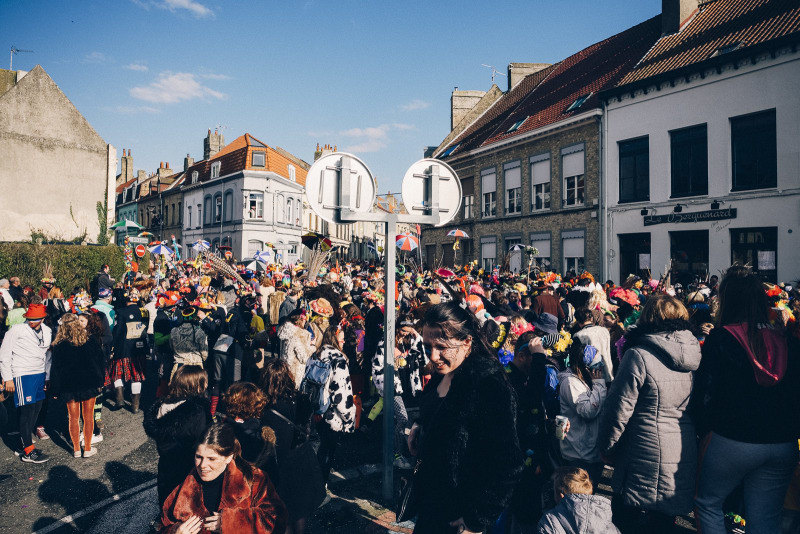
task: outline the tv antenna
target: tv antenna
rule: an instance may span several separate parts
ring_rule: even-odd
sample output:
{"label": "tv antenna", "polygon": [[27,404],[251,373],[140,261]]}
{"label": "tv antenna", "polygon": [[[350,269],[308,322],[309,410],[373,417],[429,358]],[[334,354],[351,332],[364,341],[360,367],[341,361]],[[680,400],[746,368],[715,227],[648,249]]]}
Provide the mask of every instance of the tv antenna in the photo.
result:
{"label": "tv antenna", "polygon": [[495,66],[484,64],[480,65],[482,66],[491,69],[491,81],[493,85],[495,82],[495,77],[499,75],[502,76],[507,76],[506,74],[499,71]]}
{"label": "tv antenna", "polygon": [[33,51],[31,50],[23,49],[19,49],[17,48],[12,45],[10,49],[10,57],[9,70],[13,70],[13,60],[14,54],[23,53],[33,53]]}

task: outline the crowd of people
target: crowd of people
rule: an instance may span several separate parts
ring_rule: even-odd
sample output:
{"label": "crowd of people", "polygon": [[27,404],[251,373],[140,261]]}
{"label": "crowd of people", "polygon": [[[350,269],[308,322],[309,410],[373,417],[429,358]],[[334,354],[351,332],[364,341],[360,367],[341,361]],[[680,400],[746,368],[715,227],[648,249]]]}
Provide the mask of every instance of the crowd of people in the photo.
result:
{"label": "crowd of people", "polygon": [[[105,265],[87,288],[60,289],[51,274],[43,277],[40,288],[23,287],[18,278],[0,280],[0,372],[7,401],[0,403],[0,424],[6,433],[18,433],[20,459],[41,464],[50,458],[33,443],[48,437],[44,424],[48,409],[65,404],[63,420],[76,458],[94,457],[103,438],[103,409],[143,411],[144,429],[158,447],[158,497],[163,512],[154,527],[161,532],[305,532],[307,520],[326,498],[327,483],[343,441],[375,424],[384,409],[394,413],[395,466],[408,480],[398,498],[404,517],[415,518],[415,533],[666,533],[676,531],[676,517],[691,515],[704,534],[724,533],[746,521],[747,533],[799,532],[800,514],[798,443],[800,436],[800,331],[794,318],[800,311],[800,293],[793,286],[766,284],[747,267],[731,266],[723,276],[684,285],[632,275],[619,283],[596,281],[591,274],[540,272],[524,275],[468,266],[451,269],[398,269],[396,287],[387,289],[382,266],[330,261],[314,275],[302,264],[253,272],[218,259],[160,263],[145,273],[129,272],[116,282]],[[396,292],[393,406],[384,405],[384,295]],[[156,401],[142,405],[144,382],[156,384]],[[599,494],[599,484],[610,475],[611,499]]]}

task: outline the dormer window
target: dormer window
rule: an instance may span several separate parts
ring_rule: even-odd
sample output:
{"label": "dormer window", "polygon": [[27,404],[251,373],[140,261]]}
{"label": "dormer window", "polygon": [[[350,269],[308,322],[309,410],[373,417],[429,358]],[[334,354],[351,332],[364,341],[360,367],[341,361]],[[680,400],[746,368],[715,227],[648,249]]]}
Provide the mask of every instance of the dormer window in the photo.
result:
{"label": "dormer window", "polygon": [[216,162],[212,164],[211,169],[211,179],[218,178],[220,174],[220,172],[221,162]]}
{"label": "dormer window", "polygon": [[452,154],[453,152],[459,148],[460,144],[460,143],[449,148],[443,153],[441,157],[446,157]]}
{"label": "dormer window", "polygon": [[290,181],[296,181],[296,170],[294,166],[290,164],[287,167]]}
{"label": "dormer window", "polygon": [[715,57],[729,53],[735,51],[741,47],[742,43],[739,41],[726,45],[720,47],[715,50],[711,57]]}
{"label": "dormer window", "polygon": [[191,182],[192,184],[196,184],[198,180],[199,174],[199,172],[197,171],[193,171],[191,175]]}
{"label": "dormer window", "polygon": [[254,167],[266,167],[266,153],[262,151],[252,151],[252,158],[251,165]]}
{"label": "dormer window", "polygon": [[591,97],[593,93],[589,93],[584,95],[578,98],[567,108],[565,112],[569,112],[574,111],[578,109]]}
{"label": "dormer window", "polygon": [[519,129],[522,125],[527,119],[527,115],[526,117],[518,121],[517,121],[513,124],[511,126],[507,131],[506,133],[510,133],[514,132]]}

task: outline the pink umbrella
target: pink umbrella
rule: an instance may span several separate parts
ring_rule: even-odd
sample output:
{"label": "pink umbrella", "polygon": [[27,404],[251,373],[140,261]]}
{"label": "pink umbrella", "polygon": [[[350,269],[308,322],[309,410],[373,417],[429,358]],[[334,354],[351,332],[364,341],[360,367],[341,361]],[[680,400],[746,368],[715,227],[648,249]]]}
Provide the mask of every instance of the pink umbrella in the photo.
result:
{"label": "pink umbrella", "polygon": [[400,250],[407,251],[413,251],[419,246],[419,242],[418,238],[408,233],[404,234],[396,235],[396,245]]}
{"label": "pink umbrella", "polygon": [[458,229],[455,229],[448,232],[447,236],[459,238],[469,238],[468,234],[462,230]]}

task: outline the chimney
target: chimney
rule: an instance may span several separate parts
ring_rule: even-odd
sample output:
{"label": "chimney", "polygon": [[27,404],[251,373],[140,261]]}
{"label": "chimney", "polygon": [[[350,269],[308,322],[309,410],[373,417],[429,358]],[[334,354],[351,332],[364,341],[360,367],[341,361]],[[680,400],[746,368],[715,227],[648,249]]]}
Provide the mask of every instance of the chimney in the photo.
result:
{"label": "chimney", "polygon": [[682,25],[699,7],[700,0],[662,0],[662,12],[661,16],[662,26],[662,35],[667,35],[677,33]]}
{"label": "chimney", "polygon": [[133,177],[133,165],[132,150],[128,148],[127,152],[123,149],[123,155],[121,169],[124,176],[123,179],[124,182],[130,181]]}
{"label": "chimney", "polygon": [[184,160],[184,172],[189,170],[188,169],[194,164],[194,159],[189,156],[188,152]]}
{"label": "chimney", "polygon": [[509,63],[507,71],[508,86],[508,90],[512,89],[527,76],[544,69],[550,66],[550,64],[544,63]]}
{"label": "chimney", "polygon": [[475,106],[486,93],[485,91],[467,90],[460,90],[456,87],[452,93],[451,98],[451,130],[453,130],[467,114],[471,110],[475,107]]}
{"label": "chimney", "polygon": [[206,139],[204,141],[204,159],[207,160],[216,154],[224,147],[225,143],[224,136],[220,134],[215,130],[213,134],[209,128]]}
{"label": "chimney", "polygon": [[143,169],[142,171],[141,169],[137,171],[137,183],[141,183],[145,181],[147,178],[147,174]]}

